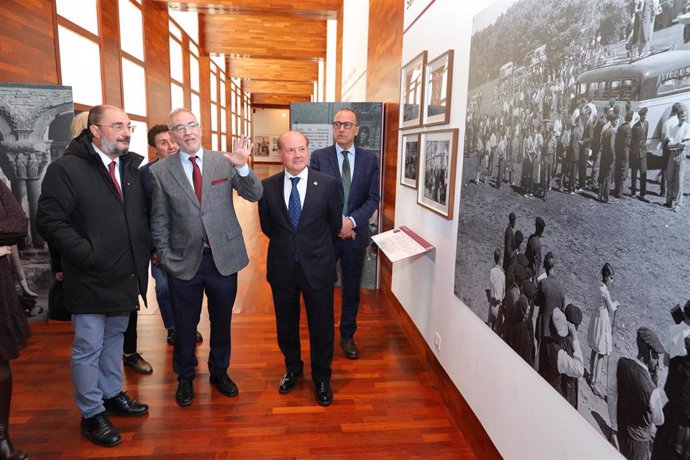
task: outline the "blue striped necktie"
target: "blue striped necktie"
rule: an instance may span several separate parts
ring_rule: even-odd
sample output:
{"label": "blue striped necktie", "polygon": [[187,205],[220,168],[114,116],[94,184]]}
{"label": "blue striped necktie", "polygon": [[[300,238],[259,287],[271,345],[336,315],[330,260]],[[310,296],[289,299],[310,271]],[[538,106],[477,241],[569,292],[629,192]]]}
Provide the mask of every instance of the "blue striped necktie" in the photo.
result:
{"label": "blue striped necktie", "polygon": [[288,204],[288,215],[291,222],[294,228],[297,228],[299,222],[301,211],[301,206],[299,192],[297,188],[297,185],[300,180],[300,177],[291,177],[290,180],[292,182],[292,186]]}

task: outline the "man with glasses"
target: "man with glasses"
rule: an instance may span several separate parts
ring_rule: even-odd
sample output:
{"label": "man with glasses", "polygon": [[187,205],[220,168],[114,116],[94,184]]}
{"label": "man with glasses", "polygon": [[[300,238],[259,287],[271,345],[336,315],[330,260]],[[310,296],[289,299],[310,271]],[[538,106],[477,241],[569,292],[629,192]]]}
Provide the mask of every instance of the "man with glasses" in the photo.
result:
{"label": "man with glasses", "polygon": [[286,372],[279,384],[278,393],[288,394],[303,376],[303,362],[301,358],[299,330],[300,314],[300,294],[304,298],[309,332],[312,379],[316,386],[316,400],[319,405],[326,406],[331,405],[333,397],[330,383],[334,336],[334,286],[337,276],[334,243],[337,239],[341,226],[342,199],[339,186],[334,178],[308,168],[308,141],[302,133],[289,131],[278,138],[278,155],[283,163],[285,170],[263,181],[265,193],[259,202],[259,216],[262,230],[270,240],[266,265],[268,282],[271,286],[275,307],[278,342],[284,357]]}
{"label": "man with glasses", "polygon": [[173,369],[178,375],[178,386],[175,397],[179,406],[189,406],[193,400],[193,383],[197,361],[195,355],[196,331],[200,316],[203,296],[207,295],[209,316],[211,326],[209,359],[210,383],[224,395],[230,397],[238,395],[237,387],[227,374],[231,351],[230,329],[232,310],[237,290],[237,272],[248,264],[248,257],[233,202],[233,190],[250,202],[257,202],[262,196],[262,184],[246,162],[252,146],[248,138],[233,139],[233,152],[223,153],[202,148],[202,130],[194,114],[187,109],[179,108],[170,113],[168,125],[181,151],[152,166],[152,198],[151,227],[154,244],[161,264],[167,271],[176,332],[173,355]]}
{"label": "man with glasses", "polygon": [[360,355],[353,338],[357,328],[356,319],[360,301],[360,287],[366,247],[370,244],[369,220],[378,208],[380,199],[379,166],[377,157],[374,152],[355,147],[354,140],[358,133],[359,126],[357,116],[351,108],[343,108],[336,112],[332,123],[335,142],[333,146],[313,151],[309,168],[335,177],[342,188],[343,196],[342,226],[335,246],[336,257],[341,263],[342,305],[340,325],[341,347],[346,357],[350,359],[357,359]]}
{"label": "man with glasses", "polygon": [[82,415],[81,432],[99,446],[113,446],[121,443],[121,436],[108,419],[106,412],[114,415],[139,416],[148,413],[148,406],[132,399],[122,389],[121,359],[123,347],[123,336],[131,312],[139,308],[139,297],[146,298],[148,269],[151,246],[148,214],[138,168],[144,157],[128,151],[132,126],[126,113],[114,106],[100,105],[90,110],[86,129],[69,145],[64,155],[49,165],[43,180],[37,215],[37,227],[44,239],[60,255],[64,279],[65,303],[72,316],[74,335],[71,364],[75,399]]}
{"label": "man with glasses", "polygon": [[[147,135],[148,144],[153,148],[157,158],[152,163],[148,163],[140,168],[141,179],[146,193],[148,207],[150,211],[152,188],[150,167],[158,161],[179,152],[179,146],[173,138],[167,124],[157,124],[150,129]],[[167,274],[160,264],[160,259],[155,251],[151,259],[151,273],[155,281],[156,298],[164,325],[167,331],[167,336],[166,340],[169,345],[173,345],[175,341],[175,326],[169,292]],[[197,330],[196,335],[196,342],[200,344],[203,340],[202,335]],[[125,335],[125,343],[126,345],[129,328]],[[128,362],[125,357],[125,365]]]}

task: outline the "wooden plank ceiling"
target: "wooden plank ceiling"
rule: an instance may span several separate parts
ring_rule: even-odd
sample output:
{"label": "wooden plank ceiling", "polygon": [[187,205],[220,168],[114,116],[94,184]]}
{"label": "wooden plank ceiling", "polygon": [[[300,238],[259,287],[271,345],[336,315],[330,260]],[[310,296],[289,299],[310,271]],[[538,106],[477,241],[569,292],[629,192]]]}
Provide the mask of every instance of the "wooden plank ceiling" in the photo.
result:
{"label": "wooden plank ceiling", "polygon": [[318,79],[318,62],[326,60],[327,19],[338,19],[342,8],[342,0],[196,0],[186,1],[154,0],[157,4],[172,11],[198,11],[200,19],[200,46],[205,53],[221,53],[226,56],[229,77],[242,79],[243,89],[251,93],[253,106],[284,106],[292,102],[310,102],[314,86]]}

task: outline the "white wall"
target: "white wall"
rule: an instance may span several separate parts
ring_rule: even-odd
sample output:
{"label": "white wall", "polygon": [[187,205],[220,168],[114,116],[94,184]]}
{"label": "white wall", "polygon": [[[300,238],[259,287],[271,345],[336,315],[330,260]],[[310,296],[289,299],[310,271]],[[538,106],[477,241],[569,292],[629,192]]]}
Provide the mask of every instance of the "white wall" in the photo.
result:
{"label": "white wall", "polygon": [[341,101],[366,101],[366,78],[368,47],[369,0],[343,0],[343,41]]}
{"label": "white wall", "polygon": [[254,135],[279,135],[289,130],[289,110],[285,109],[281,109],[255,108],[253,114],[252,119]]}
{"label": "white wall", "polygon": [[[449,221],[416,204],[416,191],[399,185],[398,177],[395,219],[396,226],[407,225],[436,247],[435,261],[426,255],[396,263],[393,268],[393,292],[415,323],[444,368],[470,405],[504,458],[566,459],[619,458],[618,454],[598,432],[521,359],[468,308],[454,295],[457,219]],[[461,198],[462,154],[469,68],[469,53],[473,16],[490,4],[489,0],[462,2],[455,0],[436,0],[426,12],[403,36],[403,64],[427,49],[429,61],[449,49],[455,49],[454,71],[450,127],[460,128],[454,216],[457,216]],[[436,331],[442,336],[441,350],[437,353],[433,344]],[[462,242],[456,250],[462,251]]]}

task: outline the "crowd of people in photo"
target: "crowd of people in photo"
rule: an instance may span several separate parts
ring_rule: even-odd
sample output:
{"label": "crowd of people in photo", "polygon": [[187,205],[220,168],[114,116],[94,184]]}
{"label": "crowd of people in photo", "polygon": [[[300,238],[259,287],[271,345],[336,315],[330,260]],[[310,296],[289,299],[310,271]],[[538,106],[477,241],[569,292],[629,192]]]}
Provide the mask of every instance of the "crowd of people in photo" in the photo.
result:
{"label": "crowd of people in photo", "polygon": [[[626,184],[630,183],[629,195],[647,203],[647,168],[649,125],[646,106],[634,112],[628,100],[622,109],[615,99],[610,99],[608,108],[598,111],[593,103],[584,98],[574,98],[569,110],[558,114],[552,119],[542,120],[541,115],[531,112],[528,117],[510,116],[504,113],[474,117],[468,126],[467,146],[477,155],[475,183],[487,183],[491,177],[498,189],[504,182],[516,187],[525,196],[536,196],[546,200],[555,183],[562,192],[573,194],[585,190],[596,192],[599,202],[608,203],[612,184],[614,198],[624,198]],[[658,180],[660,184],[658,195],[666,197],[664,205],[677,213],[683,204],[686,158],[690,153],[690,125],[687,120],[687,109],[681,102],[673,103],[669,118],[662,122],[662,165]]]}
{"label": "crowd of people in photo", "polygon": [[[523,251],[524,234],[516,228],[516,214],[510,213],[504,236],[503,250],[496,248],[493,256],[494,264],[489,273],[489,286],[486,292],[489,308],[486,324],[498,335],[577,410],[579,404],[580,384],[583,380],[591,387],[592,393],[607,402],[610,424],[610,439],[626,458],[682,459],[690,452],[690,300],[681,308],[677,305],[673,312],[675,322],[663,340],[647,324],[638,328],[635,337],[638,348],[637,357],[622,357],[604,372],[604,365],[613,353],[613,332],[617,310],[624,307],[617,301],[614,288],[615,268],[606,262],[600,271],[597,300],[590,305],[586,337],[591,352],[587,371],[578,332],[584,326],[582,306],[566,300],[566,289],[557,274],[557,260],[554,250],[543,253],[542,238],[547,225],[543,218],[536,216],[534,232],[528,237]],[[659,381],[660,367],[665,361],[670,368],[665,384]],[[662,387],[668,402],[662,406]]]}

